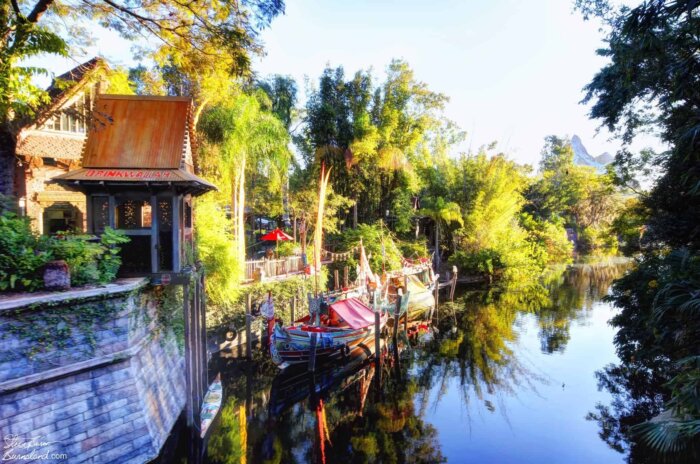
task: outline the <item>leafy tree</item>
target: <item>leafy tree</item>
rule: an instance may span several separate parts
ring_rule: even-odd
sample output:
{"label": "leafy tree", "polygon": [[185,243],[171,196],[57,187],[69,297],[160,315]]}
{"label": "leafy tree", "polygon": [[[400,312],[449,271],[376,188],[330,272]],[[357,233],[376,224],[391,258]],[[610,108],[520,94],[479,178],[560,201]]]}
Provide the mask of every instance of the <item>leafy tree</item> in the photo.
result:
{"label": "leafy tree", "polygon": [[245,259],[245,207],[251,206],[251,223],[255,223],[255,208],[264,207],[268,212],[276,205],[280,213],[282,203],[282,188],[285,184],[291,156],[288,147],[289,136],[281,121],[272,113],[264,111],[257,96],[242,94],[234,95],[226,102],[209,109],[204,113],[199,127],[210,144],[201,152],[203,173],[221,186],[225,197],[229,199],[232,213],[234,238],[238,246],[237,257],[241,266]]}
{"label": "leafy tree", "polygon": [[639,198],[629,198],[625,202],[619,214],[613,221],[611,227],[613,232],[620,238],[621,244],[621,249],[625,254],[630,255],[642,251],[645,238],[646,227],[649,217],[649,212],[642,202]]}
{"label": "leafy tree", "polygon": [[519,220],[521,211],[525,201],[522,191],[528,182],[520,167],[500,153],[489,158],[483,149],[478,155],[465,158],[462,162],[463,175],[469,186],[467,195],[469,199],[468,204],[462,205],[464,213],[464,226],[455,232],[456,251],[451,260],[462,267],[468,272],[484,273],[490,277],[506,273],[508,278],[515,278],[519,275],[528,273],[536,263],[533,257],[532,245],[528,240],[528,234],[521,226]]}
{"label": "leafy tree", "polygon": [[645,368],[661,372],[670,380],[666,387],[672,396],[665,406],[666,411],[637,429],[658,450],[669,452],[684,450],[696,458],[700,419],[698,384],[700,369],[696,361],[700,326],[697,297],[700,287],[696,274],[700,242],[700,145],[697,109],[700,105],[700,95],[697,84],[700,73],[698,4],[695,0],[659,1],[644,2],[634,7],[615,7],[605,0],[578,0],[577,5],[585,15],[598,15],[607,27],[606,47],[598,52],[610,60],[587,85],[586,101],[593,102],[591,115],[620,136],[626,147],[616,156],[616,164],[623,172],[636,169],[641,158],[632,156],[628,148],[639,132],[656,130],[669,147],[665,152],[644,155],[660,170],[659,179],[642,202],[649,212],[645,235],[647,245],[638,267],[615,285],[613,299],[622,311],[613,321],[619,332],[615,342],[622,360],[634,360]]}
{"label": "leafy tree", "polygon": [[209,97],[219,90],[222,76],[243,75],[250,73],[251,55],[262,51],[257,36],[259,30],[285,9],[282,0],[268,0],[240,3],[235,1],[207,2],[150,1],[90,0],[35,0],[31,1],[4,1],[0,7],[2,37],[0,44],[0,166],[3,177],[0,189],[9,193],[17,131],[29,121],[47,100],[47,94],[32,83],[32,76],[47,73],[45,68],[20,65],[25,60],[43,53],[64,56],[73,55],[73,46],[78,48],[90,41],[89,23],[112,29],[131,41],[146,36],[154,39],[152,48],[138,50],[153,57],[161,66],[170,64],[189,77],[189,91],[196,94],[200,112]]}
{"label": "leafy tree", "polygon": [[266,93],[270,102],[270,109],[283,123],[285,127],[289,130],[294,116],[294,112],[297,99],[297,86],[295,81],[289,76],[275,75],[263,80],[256,81],[256,87],[260,89]]}
{"label": "leafy tree", "polygon": [[385,217],[388,210],[395,228],[403,232],[410,230],[414,207],[413,196],[417,195],[421,186],[421,180],[415,169],[420,163],[429,164],[432,154],[455,140],[439,134],[448,126],[440,115],[447,99],[443,95],[430,91],[426,84],[416,80],[408,64],[395,59],[389,64],[384,82],[376,86],[370,72],[360,70],[348,81],[342,67],[324,70],[317,87],[307,102],[302,133],[294,138],[305,162],[304,169],[316,172],[321,162],[333,167],[331,181],[336,192],[355,201],[352,224],[356,225],[358,218],[366,222],[372,222]]}
{"label": "leafy tree", "polygon": [[575,165],[573,161],[573,147],[568,139],[549,135],[545,140],[540,167],[540,176],[527,187],[525,194],[528,201],[524,208],[526,212],[536,219],[557,223],[563,218],[564,226],[576,229],[579,235],[578,251],[586,254],[603,250],[610,252],[616,251],[616,241],[609,229],[621,206],[621,200],[612,176],[608,174],[598,174],[593,167]]}
{"label": "leafy tree", "polygon": [[440,229],[442,225],[448,226],[452,223],[457,223],[462,227],[464,223],[459,205],[453,202],[446,202],[441,196],[434,199],[429,198],[425,200],[421,209],[420,214],[431,219],[435,225],[434,238],[435,267],[439,270],[441,261],[440,238]]}

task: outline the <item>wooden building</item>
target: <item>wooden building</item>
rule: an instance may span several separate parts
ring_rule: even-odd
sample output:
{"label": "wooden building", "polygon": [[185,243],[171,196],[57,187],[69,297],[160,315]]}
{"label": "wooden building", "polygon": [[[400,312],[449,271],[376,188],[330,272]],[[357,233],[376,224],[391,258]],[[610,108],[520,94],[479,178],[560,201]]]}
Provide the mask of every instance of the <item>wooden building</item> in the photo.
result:
{"label": "wooden building", "polygon": [[216,187],[193,174],[192,152],[196,148],[191,98],[175,97],[100,95],[95,100],[81,168],[56,176],[52,182],[85,195],[87,232],[99,234],[108,226],[125,232],[131,241],[122,247],[123,270],[125,274],[149,274],[180,272],[193,253],[192,197],[212,190]]}
{"label": "wooden building", "polygon": [[48,180],[58,175],[79,167],[87,131],[87,121],[95,96],[106,88],[106,77],[109,69],[105,61],[99,58],[94,58],[57,77],[47,91],[51,100],[38,114],[33,123],[22,129],[19,134],[16,152],[18,158],[15,173],[15,190],[25,214],[32,219],[32,225],[39,232],[46,234],[67,230],[84,231],[86,225],[85,212],[86,208],[84,195],[67,190],[56,184],[47,184]]}

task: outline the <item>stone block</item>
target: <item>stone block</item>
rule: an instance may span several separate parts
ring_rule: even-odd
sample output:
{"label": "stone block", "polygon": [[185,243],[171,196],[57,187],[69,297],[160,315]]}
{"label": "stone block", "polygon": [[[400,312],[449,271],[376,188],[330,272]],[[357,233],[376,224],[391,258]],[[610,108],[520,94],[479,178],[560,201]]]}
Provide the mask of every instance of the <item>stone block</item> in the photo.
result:
{"label": "stone block", "polygon": [[61,408],[56,410],[55,414],[56,420],[62,420],[67,419],[76,415],[82,413],[86,412],[89,408],[86,398],[82,399],[76,398],[75,400],[69,403],[64,401],[56,404]]}
{"label": "stone block", "polygon": [[155,452],[145,450],[136,448],[132,451],[122,456],[117,460],[112,462],[122,464],[141,464],[149,462],[157,456]]}
{"label": "stone block", "polygon": [[11,400],[6,401],[4,397],[0,396],[0,421],[7,419],[16,415],[19,413],[19,407],[16,401],[9,401]]}
{"label": "stone block", "polygon": [[119,400],[102,404],[96,406],[85,412],[86,419],[96,418],[103,415],[107,415],[111,411],[119,409],[127,405],[129,401],[128,397]]}
{"label": "stone block", "polygon": [[83,413],[80,413],[66,419],[60,420],[56,422],[56,428],[59,430],[64,429],[68,429],[69,426],[82,422],[84,419]]}
{"label": "stone block", "polygon": [[13,421],[8,424],[9,433],[19,435],[27,434],[33,431],[33,419],[30,418],[23,421],[19,421],[15,422]]}
{"label": "stone block", "polygon": [[33,425],[35,429],[39,429],[46,426],[50,424],[55,424],[56,420],[55,413],[52,409],[42,414],[36,413],[36,410],[25,414],[33,418]]}
{"label": "stone block", "polygon": [[117,436],[106,444],[104,448],[109,449],[120,446],[129,442],[134,448],[152,444],[151,443],[151,437],[146,427],[142,425],[142,427],[134,429],[130,431],[122,433]]}
{"label": "stone block", "polygon": [[67,397],[74,397],[88,393],[91,393],[93,389],[92,383],[90,379],[85,380],[76,382],[65,386],[64,389]]}
{"label": "stone block", "polygon": [[55,423],[51,423],[43,427],[37,428],[33,427],[31,434],[35,436],[39,436],[44,437],[55,432],[56,428]]}
{"label": "stone block", "polygon": [[123,455],[127,454],[133,450],[133,443],[129,442],[100,453],[99,458],[100,462],[106,463],[119,462]]}

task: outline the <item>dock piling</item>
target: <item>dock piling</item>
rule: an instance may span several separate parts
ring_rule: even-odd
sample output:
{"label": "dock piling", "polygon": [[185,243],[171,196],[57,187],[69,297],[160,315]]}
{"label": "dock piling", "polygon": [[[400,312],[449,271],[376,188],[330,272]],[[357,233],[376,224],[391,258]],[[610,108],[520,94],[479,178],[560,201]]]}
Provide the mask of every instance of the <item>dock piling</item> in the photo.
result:
{"label": "dock piling", "polygon": [[314,332],[311,337],[311,343],[309,356],[308,371],[313,372],[315,371],[316,353],[318,333]]}
{"label": "dock piling", "polygon": [[252,360],[252,345],[251,322],[252,317],[251,312],[252,300],[252,296],[249,292],[246,297],[246,357],[248,361]]}
{"label": "dock piling", "polygon": [[397,295],[396,305],[394,311],[393,337],[394,344],[397,340],[398,331],[398,327],[400,322],[400,316],[402,296],[401,294]]}
{"label": "dock piling", "polygon": [[298,297],[294,296],[291,301],[291,319],[290,324],[294,324],[295,320],[295,315],[297,303],[297,298]]}
{"label": "dock piling", "polygon": [[454,301],[454,295],[456,287],[458,275],[458,268],[454,265],[452,269],[453,273],[450,291],[450,301]]}
{"label": "dock piling", "polygon": [[377,362],[377,365],[379,365],[380,359],[380,352],[381,322],[380,323],[381,316],[380,311],[381,311],[378,307],[375,311],[375,358]]}

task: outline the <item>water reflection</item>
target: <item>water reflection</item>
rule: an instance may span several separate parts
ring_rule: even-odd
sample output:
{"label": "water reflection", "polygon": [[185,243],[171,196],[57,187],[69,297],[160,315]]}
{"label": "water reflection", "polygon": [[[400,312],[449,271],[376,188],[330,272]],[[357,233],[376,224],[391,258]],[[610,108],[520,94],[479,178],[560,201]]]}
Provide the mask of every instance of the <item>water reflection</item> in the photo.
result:
{"label": "water reflection", "polygon": [[[466,412],[466,426],[472,428],[472,413],[482,422],[493,413],[510,428],[509,410],[515,397],[522,403],[551,401],[554,373],[534,364],[531,354],[524,347],[527,338],[536,337],[536,351],[548,358],[566,356],[568,345],[575,340],[575,326],[585,330],[587,321],[615,278],[624,270],[624,264],[572,266],[551,269],[539,282],[528,282],[499,289],[465,291],[454,303],[441,306],[434,325],[418,325],[409,333],[402,333],[396,343],[389,339],[382,347],[384,355],[379,366],[372,361],[372,347],[360,347],[346,359],[320,366],[312,375],[301,366],[279,373],[270,361],[262,359],[250,366],[231,360],[219,360],[227,397],[220,417],[213,427],[205,458],[208,463],[402,462],[427,463],[443,462],[457,450],[467,449],[465,439],[441,422],[439,411],[445,408]],[[615,458],[597,449],[597,455],[580,455],[590,462],[616,462]],[[480,453],[474,447],[489,448],[489,453],[500,452],[485,440],[483,444],[471,442],[469,448],[478,462]],[[591,418],[606,424],[615,411],[599,409]],[[602,437],[613,446],[621,440],[613,428]],[[549,427],[559,427],[556,417],[547,417]],[[531,450],[511,449],[514,456]],[[537,441],[537,433],[533,427],[531,442]],[[534,327],[534,333],[528,332],[528,323]],[[615,446],[616,450],[627,451],[624,446]],[[582,413],[577,422],[586,423]],[[592,377],[588,371],[581,376]]]}

